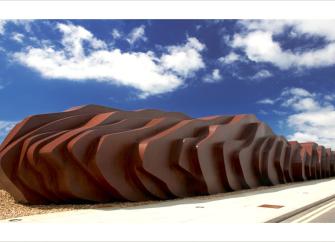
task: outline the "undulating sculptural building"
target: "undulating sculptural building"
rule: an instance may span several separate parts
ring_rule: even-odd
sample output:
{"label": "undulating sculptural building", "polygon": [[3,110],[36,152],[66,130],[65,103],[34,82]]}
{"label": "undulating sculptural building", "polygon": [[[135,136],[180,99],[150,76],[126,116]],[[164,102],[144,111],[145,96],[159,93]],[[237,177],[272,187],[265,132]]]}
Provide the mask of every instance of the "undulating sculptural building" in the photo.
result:
{"label": "undulating sculptural building", "polygon": [[335,175],[335,153],[315,143],[288,142],[284,137],[274,134],[270,127],[258,120],[254,115],[214,116],[199,118],[192,118],[180,113],[151,110],[121,111],[117,109],[93,105],[72,108],[63,112],[29,116],[15,126],[0,146],[0,186],[14,196],[17,201],[32,204],[121,201],[140,201],[154,199],[164,199],[221,193],[263,186],[330,177]]}

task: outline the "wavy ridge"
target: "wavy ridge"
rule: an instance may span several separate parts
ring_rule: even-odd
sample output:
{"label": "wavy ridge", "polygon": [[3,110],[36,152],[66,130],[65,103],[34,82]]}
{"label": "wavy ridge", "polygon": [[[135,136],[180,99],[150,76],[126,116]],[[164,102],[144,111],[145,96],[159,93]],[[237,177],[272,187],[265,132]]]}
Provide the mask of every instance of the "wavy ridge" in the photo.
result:
{"label": "wavy ridge", "polygon": [[123,201],[142,201],[152,199],[166,199],[219,193],[291,182],[325,178],[335,175],[335,152],[315,143],[299,143],[295,141],[287,141],[284,137],[275,135],[269,126],[259,120],[253,115],[213,116],[193,119],[181,113],[146,110],[126,111],[95,105],[88,105],[73,108],[59,113],[37,115],[28,117],[15,126],[0,146],[0,186],[12,194],[18,202],[34,204]]}

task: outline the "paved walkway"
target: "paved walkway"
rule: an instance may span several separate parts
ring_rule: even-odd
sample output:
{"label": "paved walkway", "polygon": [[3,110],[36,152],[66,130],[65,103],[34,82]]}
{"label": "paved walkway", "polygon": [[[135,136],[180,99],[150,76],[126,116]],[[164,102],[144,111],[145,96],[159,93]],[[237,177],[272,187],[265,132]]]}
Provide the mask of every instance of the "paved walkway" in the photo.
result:
{"label": "paved walkway", "polygon": [[[217,196],[189,198],[154,203],[146,205],[123,208],[84,209],[65,212],[28,216],[19,218],[19,223],[30,223],[34,222],[43,223],[98,223],[121,224],[139,224],[152,223],[159,224],[163,223],[200,224],[206,223],[210,224],[233,223],[262,223],[283,217],[309,205],[314,204],[322,199],[325,200],[335,195],[335,178],[289,184],[266,188],[261,188],[217,195]],[[2,220],[0,223],[8,223],[8,220]]]}
{"label": "paved walkway", "polygon": [[303,212],[289,218],[283,221],[283,223],[334,223],[335,221],[335,198],[330,200],[326,202],[312,208],[308,209]]}

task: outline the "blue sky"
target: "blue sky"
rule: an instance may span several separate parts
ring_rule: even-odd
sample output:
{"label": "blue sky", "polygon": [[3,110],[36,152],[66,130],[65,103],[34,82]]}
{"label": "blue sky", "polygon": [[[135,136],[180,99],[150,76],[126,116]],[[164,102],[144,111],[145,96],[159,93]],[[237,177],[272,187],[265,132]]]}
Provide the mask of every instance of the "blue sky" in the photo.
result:
{"label": "blue sky", "polygon": [[302,141],[315,141],[325,145],[335,147],[335,85],[335,21],[327,20],[147,20],[0,20],[0,100],[2,104],[0,114],[0,140],[4,137],[16,122],[31,114],[55,112],[74,106],[92,103],[130,110],[146,108],[153,108],[184,112],[194,117],[222,114],[253,113],[260,119],[268,123],[277,134],[281,134],[290,139]]}

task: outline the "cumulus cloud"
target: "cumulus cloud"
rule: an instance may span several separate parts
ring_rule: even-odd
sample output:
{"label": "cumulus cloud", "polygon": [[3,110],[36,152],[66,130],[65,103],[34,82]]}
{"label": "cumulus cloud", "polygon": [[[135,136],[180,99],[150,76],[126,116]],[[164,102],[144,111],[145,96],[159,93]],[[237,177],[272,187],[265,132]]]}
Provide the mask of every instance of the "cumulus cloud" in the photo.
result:
{"label": "cumulus cloud", "polygon": [[147,37],[145,35],[145,27],[146,26],[142,25],[141,26],[134,28],[128,35],[126,39],[131,45],[138,41],[147,41]]}
{"label": "cumulus cloud", "polygon": [[221,62],[223,64],[231,64],[240,59],[240,56],[234,52],[231,52],[227,55],[219,58],[219,62]]}
{"label": "cumulus cloud", "polygon": [[[238,48],[243,50],[248,58],[249,59],[255,62],[264,62],[271,63],[281,69],[286,70],[292,68],[314,68],[335,65],[335,31],[333,27],[335,23],[335,20],[253,20],[247,21],[245,20],[238,23],[243,26],[244,30],[240,33],[236,33],[230,45],[234,48]],[[322,48],[318,48],[300,51],[288,50],[284,50],[281,45],[274,37],[279,34],[283,34],[289,27],[294,30],[295,36],[318,37],[325,39],[327,42]]]}
{"label": "cumulus cloud", "polygon": [[214,69],[210,75],[206,75],[203,80],[204,82],[209,83],[214,83],[218,82],[222,80],[222,75],[221,77],[220,70],[218,69]]}
{"label": "cumulus cloud", "polygon": [[220,73],[220,70],[218,69],[214,69],[212,73],[212,76],[214,80],[220,80],[222,77]]}
{"label": "cumulus cloud", "polygon": [[303,20],[243,20],[238,23],[243,26],[246,30],[251,31],[259,30],[260,31],[270,32],[274,34],[279,34],[283,32],[286,28],[292,28],[291,33],[292,31],[296,34],[292,37],[303,34],[313,36],[322,36],[330,40],[335,40],[335,31],[333,27],[335,22],[335,20],[310,20],[307,19]]}
{"label": "cumulus cloud", "polygon": [[201,51],[206,47],[195,38],[188,38],[185,44],[167,47],[165,51],[161,56],[157,56],[154,52],[123,52],[118,48],[109,49],[104,41],[95,38],[93,34],[83,27],[70,24],[58,24],[57,27],[63,36],[61,42],[63,47],[58,49],[51,44],[45,44],[38,48],[29,46],[23,51],[14,53],[13,57],[22,64],[36,71],[46,78],[53,79],[61,79],[81,82],[91,80],[132,87],[140,91],[139,96],[143,98],[151,95],[160,94],[172,91],[182,86],[187,78],[200,69],[205,67],[202,58]]}
{"label": "cumulus cloud", "polygon": [[286,88],[281,94],[280,100],[282,100],[282,101],[281,105],[285,107],[290,107],[297,111],[304,110],[309,110],[318,108],[319,106],[317,102],[313,99],[316,97],[316,94],[311,93],[306,90],[302,88]]}
{"label": "cumulus cloud", "polygon": [[297,111],[310,111],[319,109],[320,107],[317,101],[316,101],[312,98],[303,98],[299,100],[298,100],[292,104],[293,109]]}
{"label": "cumulus cloud", "polygon": [[267,70],[261,70],[259,71],[254,75],[251,77],[251,79],[256,80],[265,79],[273,76],[272,73]]}
{"label": "cumulus cloud", "polygon": [[11,39],[19,43],[22,43],[25,36],[21,33],[14,32],[13,34],[12,32]]}
{"label": "cumulus cloud", "polygon": [[205,45],[200,42],[195,38],[191,37],[192,38],[188,38],[188,42],[184,45],[180,45],[172,46],[168,47],[168,53],[163,55],[161,58],[161,63],[164,68],[172,70],[180,75],[184,77],[188,77],[193,74],[195,70],[198,70],[205,67],[201,54],[201,51],[205,50]]}
{"label": "cumulus cloud", "polygon": [[331,106],[322,106],[318,109],[306,110],[289,116],[287,121],[289,126],[295,130],[288,138],[293,140],[295,139],[301,141],[313,141],[323,145],[335,148],[335,110],[334,106],[330,105]]}
{"label": "cumulus cloud", "polygon": [[89,43],[93,49],[102,49],[107,47],[106,43],[94,37],[93,34],[84,28],[80,26],[76,26],[71,24],[68,25],[64,24],[57,24],[57,28],[63,33],[62,43],[67,53],[71,53],[75,58],[81,58],[85,56],[83,42]]}
{"label": "cumulus cloud", "polygon": [[[283,115],[288,113],[286,121],[287,126],[292,132],[288,136],[288,140],[296,140],[302,142],[316,142],[325,146],[335,148],[335,108],[325,97],[319,93],[314,93],[302,88],[285,88],[279,97],[275,99],[282,107],[287,109],[287,111],[279,111]],[[274,100],[268,99],[264,99],[264,103],[272,104]]]}
{"label": "cumulus cloud", "polygon": [[281,96],[290,96],[290,95],[294,97],[294,96],[301,97],[308,97],[313,96],[313,94],[305,89],[304,88],[300,88],[294,87],[292,88],[285,88],[281,94]]}
{"label": "cumulus cloud", "polygon": [[0,141],[4,139],[12,128],[16,125],[17,122],[13,121],[6,121],[0,120]]}

